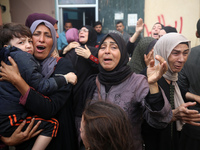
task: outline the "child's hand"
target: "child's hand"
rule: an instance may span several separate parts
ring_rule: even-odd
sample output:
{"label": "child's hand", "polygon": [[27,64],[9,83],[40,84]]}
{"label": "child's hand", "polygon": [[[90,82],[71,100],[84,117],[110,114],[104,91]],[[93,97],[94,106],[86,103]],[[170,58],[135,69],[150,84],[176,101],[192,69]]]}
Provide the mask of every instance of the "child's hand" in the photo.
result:
{"label": "child's hand", "polygon": [[69,83],[73,84],[74,86],[77,82],[77,76],[72,72],[69,73],[65,75],[64,76],[68,82]]}

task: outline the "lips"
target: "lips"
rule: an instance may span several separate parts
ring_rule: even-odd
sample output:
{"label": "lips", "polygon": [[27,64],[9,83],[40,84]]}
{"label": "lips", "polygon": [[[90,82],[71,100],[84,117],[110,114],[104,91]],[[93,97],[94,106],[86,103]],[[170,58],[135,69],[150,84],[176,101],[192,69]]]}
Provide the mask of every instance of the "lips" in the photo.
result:
{"label": "lips", "polygon": [[39,45],[41,46],[36,46],[36,50],[39,52],[43,52],[44,51],[46,47],[44,46]]}
{"label": "lips", "polygon": [[113,60],[109,58],[105,58],[104,61],[104,63],[109,63]]}
{"label": "lips", "polygon": [[26,51],[31,54],[32,54],[33,51],[31,50]]}

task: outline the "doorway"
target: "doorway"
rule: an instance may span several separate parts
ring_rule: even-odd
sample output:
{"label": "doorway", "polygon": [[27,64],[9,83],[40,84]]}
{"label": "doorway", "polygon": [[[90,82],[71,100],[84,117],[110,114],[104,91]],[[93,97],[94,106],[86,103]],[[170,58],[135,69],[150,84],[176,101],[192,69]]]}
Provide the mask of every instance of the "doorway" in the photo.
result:
{"label": "doorway", "polygon": [[67,21],[71,21],[73,25],[73,27],[78,28],[76,29],[80,29],[82,26],[86,25],[90,25],[93,26],[93,25],[95,21],[95,8],[63,8],[63,27],[66,20]]}
{"label": "doorway", "polygon": [[82,26],[87,25],[93,26],[94,22],[97,21],[98,21],[98,0],[60,0],[56,0],[56,17],[58,20],[58,31],[61,32],[64,30],[64,25],[65,21],[71,21],[73,25],[74,28],[80,29]]}

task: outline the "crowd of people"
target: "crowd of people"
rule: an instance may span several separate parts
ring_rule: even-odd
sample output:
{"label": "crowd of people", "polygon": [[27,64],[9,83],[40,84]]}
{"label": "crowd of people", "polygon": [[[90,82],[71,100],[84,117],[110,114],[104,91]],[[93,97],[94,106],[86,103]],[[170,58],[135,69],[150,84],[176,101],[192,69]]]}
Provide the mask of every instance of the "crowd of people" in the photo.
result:
{"label": "crowd of people", "polygon": [[[8,150],[9,146],[13,146],[18,150],[56,150],[143,150],[199,150],[200,132],[200,97],[198,76],[199,72],[198,66],[199,46],[191,48],[191,42],[183,35],[178,33],[174,27],[164,26],[157,21],[153,26],[151,32],[151,37],[145,37],[141,35],[144,25],[142,17],[138,19],[133,36],[124,31],[123,21],[116,22],[116,29],[105,34],[101,32],[103,27],[100,21],[95,22],[94,26],[86,25],[79,29],[74,28],[69,20],[64,23],[64,31],[58,35],[57,20],[47,14],[33,13],[28,16],[24,25],[17,23],[7,23],[0,26],[0,110],[0,150]],[[200,18],[197,23],[196,37],[200,38]]]}

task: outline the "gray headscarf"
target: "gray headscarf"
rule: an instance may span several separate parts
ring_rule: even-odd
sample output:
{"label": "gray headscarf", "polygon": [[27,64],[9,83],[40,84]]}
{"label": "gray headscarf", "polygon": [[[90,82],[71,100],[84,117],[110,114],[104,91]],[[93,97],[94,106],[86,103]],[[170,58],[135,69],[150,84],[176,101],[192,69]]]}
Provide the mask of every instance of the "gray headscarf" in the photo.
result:
{"label": "gray headscarf", "polygon": [[43,20],[37,20],[33,22],[30,28],[30,29],[32,33],[33,34],[37,27],[42,23],[48,28],[50,29],[53,41],[53,45],[50,51],[48,56],[40,63],[42,68],[42,73],[46,79],[49,78],[54,71],[54,68],[57,63],[56,58],[51,57],[51,55],[55,49],[56,47],[57,41],[55,28],[53,26],[50,22]]}
{"label": "gray headscarf", "polygon": [[[172,81],[172,86],[173,84],[175,88],[174,95],[174,102],[175,108],[179,107],[180,105],[184,103],[183,98],[182,98],[180,90],[177,83],[176,82],[178,79],[178,73],[173,73],[171,69],[168,62],[168,58],[174,48],[179,44],[183,42],[188,42],[189,48],[189,53],[191,50],[191,42],[188,40],[182,35],[178,33],[168,33],[161,37],[157,42],[154,47],[154,58],[155,60],[155,55],[159,55],[163,57],[167,63],[168,67],[168,68],[167,72],[163,75],[164,78],[169,80]],[[182,128],[183,123],[179,121],[176,121],[177,125],[177,129],[179,132]],[[159,63],[156,59],[155,61],[155,65],[157,65]]]}

